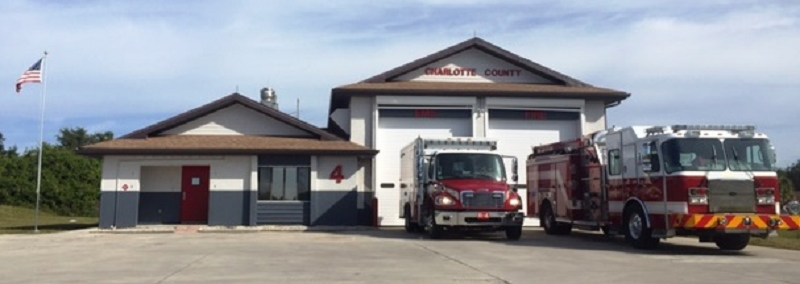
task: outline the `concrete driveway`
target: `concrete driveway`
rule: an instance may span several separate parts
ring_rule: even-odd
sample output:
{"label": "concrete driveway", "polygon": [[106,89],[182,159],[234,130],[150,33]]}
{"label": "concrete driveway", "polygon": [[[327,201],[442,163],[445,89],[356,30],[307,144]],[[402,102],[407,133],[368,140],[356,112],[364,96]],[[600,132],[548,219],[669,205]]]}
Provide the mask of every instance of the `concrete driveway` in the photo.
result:
{"label": "concrete driveway", "polygon": [[0,283],[549,283],[715,283],[800,283],[800,252],[770,249],[751,246],[739,253],[720,252],[711,244],[702,244],[686,239],[670,239],[657,251],[644,252],[631,249],[619,238],[610,239],[597,234],[576,233],[570,236],[548,236],[539,230],[525,231],[521,241],[507,241],[499,235],[483,235],[442,240],[430,240],[398,230],[377,230],[373,231],[319,232],[200,233],[188,234],[90,234],[85,231],[46,235],[0,235]]}

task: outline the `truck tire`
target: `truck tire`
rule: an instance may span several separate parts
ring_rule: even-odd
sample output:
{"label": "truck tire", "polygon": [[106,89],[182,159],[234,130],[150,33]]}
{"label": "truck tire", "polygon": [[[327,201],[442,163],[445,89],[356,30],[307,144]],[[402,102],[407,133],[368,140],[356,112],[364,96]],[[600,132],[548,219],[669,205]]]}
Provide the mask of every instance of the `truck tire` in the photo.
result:
{"label": "truck tire", "polygon": [[522,226],[509,226],[505,228],[505,233],[508,240],[518,240],[521,238],[522,230]]}
{"label": "truck tire", "polygon": [[739,251],[744,249],[749,243],[751,237],[750,234],[726,234],[722,235],[718,235],[713,238],[716,244],[721,250],[732,251]]}
{"label": "truck tire", "polygon": [[625,236],[626,241],[631,244],[634,248],[641,249],[655,249],[660,242],[660,239],[652,237],[652,229],[647,227],[644,211],[639,205],[635,205],[626,211],[624,226]]}
{"label": "truck tire", "polygon": [[545,203],[543,207],[542,212],[540,217],[540,221],[545,230],[546,234],[553,235],[565,235],[571,233],[571,225],[561,224],[556,221],[554,211],[553,213],[552,207],[549,203]]}
{"label": "truck tire", "polygon": [[437,225],[435,221],[435,218],[432,218],[427,230],[428,235],[430,239],[439,239],[441,238],[443,233],[442,230],[441,226]]}
{"label": "truck tire", "polygon": [[404,216],[405,228],[406,232],[411,233],[415,233],[419,232],[419,227],[418,223],[416,223],[412,222],[411,212],[410,207],[409,205],[406,205],[404,209]]}

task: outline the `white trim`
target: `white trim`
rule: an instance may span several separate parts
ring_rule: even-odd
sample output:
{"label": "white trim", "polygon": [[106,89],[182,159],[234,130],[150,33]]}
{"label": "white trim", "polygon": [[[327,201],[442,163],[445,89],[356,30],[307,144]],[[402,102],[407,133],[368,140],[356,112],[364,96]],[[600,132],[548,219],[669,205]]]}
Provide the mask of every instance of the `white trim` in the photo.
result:
{"label": "white trim", "polygon": [[[651,214],[688,214],[688,206],[687,202],[675,201],[670,201],[666,202],[666,212],[665,210],[664,201],[646,201],[648,202],[643,202],[646,207],[645,209]],[[608,201],[608,209],[610,213],[622,213],[626,202],[622,201]]]}
{"label": "white trim", "polygon": [[319,201],[313,198],[313,193],[317,192],[318,186],[318,181],[320,177],[318,175],[318,156],[312,155],[310,162],[310,174],[311,178],[310,185],[310,191],[309,202],[311,202],[309,206],[309,224],[313,224],[317,220],[319,212]]}
{"label": "white trim", "polygon": [[486,98],[486,108],[509,107],[515,107],[554,108],[566,108],[581,109],[585,104],[585,100],[579,99],[553,99],[521,98],[502,98],[493,97],[489,98]]}
{"label": "white trim", "polygon": [[473,107],[477,102],[477,97],[457,97],[435,96],[376,96],[376,105],[381,106],[387,105],[426,106],[462,106]]}
{"label": "white trim", "polygon": [[[251,156],[251,166],[250,185],[251,189],[249,190],[253,191],[258,192],[258,184],[258,157],[258,155]],[[256,200],[258,197],[256,193],[256,195]]]}
{"label": "white trim", "polygon": [[542,107],[535,107],[513,106],[501,107],[495,106],[487,107],[487,109],[502,110],[529,110],[548,111],[565,112],[569,112],[582,113],[581,108],[574,108],[554,107],[550,108]]}
{"label": "white trim", "polygon": [[585,132],[586,126],[585,127],[586,121],[585,108],[583,105],[579,110],[579,119],[578,132],[579,130],[578,137],[580,137],[586,134]]}

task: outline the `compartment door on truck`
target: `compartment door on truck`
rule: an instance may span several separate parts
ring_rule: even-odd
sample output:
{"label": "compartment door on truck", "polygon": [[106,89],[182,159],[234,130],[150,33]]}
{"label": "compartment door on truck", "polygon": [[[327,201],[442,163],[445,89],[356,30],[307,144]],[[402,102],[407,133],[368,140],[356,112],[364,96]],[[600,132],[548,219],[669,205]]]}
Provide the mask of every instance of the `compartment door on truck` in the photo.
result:
{"label": "compartment door on truck", "polygon": [[472,108],[400,108],[380,107],[378,113],[378,125],[376,137],[376,149],[381,150],[376,158],[376,175],[377,181],[376,196],[378,200],[378,213],[381,226],[401,226],[405,223],[400,217],[400,199],[401,190],[399,182],[400,178],[400,153],[403,147],[409,144],[417,137],[432,138],[465,137],[473,137],[473,131]]}
{"label": "compartment door on truck", "polygon": [[[527,202],[528,196],[526,188],[527,176],[525,169],[525,161],[532,152],[532,147],[580,137],[580,113],[578,109],[572,110],[515,109],[501,108],[489,108],[487,138],[498,139],[498,150],[500,154],[516,156],[519,164],[518,172],[519,178],[518,192],[523,198],[523,212],[527,212]],[[538,219],[525,219],[524,226],[538,226]],[[509,162],[507,169],[510,178],[511,168]]]}

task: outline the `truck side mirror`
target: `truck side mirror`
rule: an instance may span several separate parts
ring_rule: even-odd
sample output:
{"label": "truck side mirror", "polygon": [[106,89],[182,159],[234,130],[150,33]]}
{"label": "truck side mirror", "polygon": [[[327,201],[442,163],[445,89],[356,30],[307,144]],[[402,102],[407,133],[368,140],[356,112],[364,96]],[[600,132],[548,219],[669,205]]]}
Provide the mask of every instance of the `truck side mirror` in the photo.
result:
{"label": "truck side mirror", "polygon": [[512,181],[516,183],[518,180],[518,165],[517,158],[513,158],[512,161],[512,175],[511,177]]}
{"label": "truck side mirror", "polygon": [[424,157],[420,157],[417,161],[417,177],[419,182],[424,182],[425,180],[425,174],[426,172],[424,166]]}

